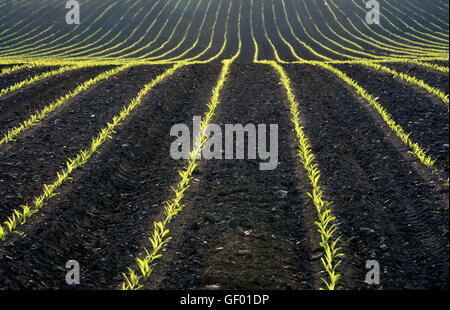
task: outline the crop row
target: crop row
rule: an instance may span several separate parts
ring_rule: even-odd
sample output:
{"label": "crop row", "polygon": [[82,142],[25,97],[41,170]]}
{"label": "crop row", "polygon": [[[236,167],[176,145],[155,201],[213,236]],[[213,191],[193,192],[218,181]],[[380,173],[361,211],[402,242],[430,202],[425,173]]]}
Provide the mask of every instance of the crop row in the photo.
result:
{"label": "crop row", "polygon": [[215,113],[216,108],[220,103],[220,97],[221,91],[226,81],[230,67],[234,59],[224,60],[222,68],[217,84],[212,92],[212,96],[208,105],[208,110],[202,119],[198,136],[196,137],[193,149],[190,153],[188,162],[185,168],[179,172],[180,180],[174,190],[174,197],[166,203],[164,214],[164,220],[159,222],[155,222],[153,233],[150,239],[151,249],[144,248],[146,254],[143,259],[137,258],[136,261],[140,271],[137,274],[130,266],[128,269],[128,274],[124,274],[125,281],[122,285],[122,290],[134,290],[142,288],[144,283],[148,280],[152,272],[156,260],[162,256],[160,253],[163,248],[167,246],[170,240],[168,227],[174,216],[183,210],[183,201],[184,193],[188,190],[192,175],[199,164],[198,157],[202,150],[204,145],[209,138],[206,134],[207,129]]}
{"label": "crop row", "polygon": [[34,76],[23,80],[18,82],[3,89],[0,89],[0,98],[23,87],[32,85],[33,84],[44,79],[64,73],[73,70],[79,69],[81,67],[79,66],[64,66],[57,69],[51,71],[47,71],[43,73]]}
{"label": "crop row", "polygon": [[395,77],[401,79],[410,84],[418,86],[426,91],[442,100],[444,103],[449,104],[449,95],[440,90],[436,88],[431,86],[424,81],[417,78],[401,72],[398,72],[395,70],[385,66],[367,61],[363,63],[364,65],[386,73],[390,74]]}
{"label": "crop row", "polygon": [[325,285],[326,289],[333,290],[337,289],[339,280],[342,276],[338,273],[337,269],[341,263],[341,259],[344,255],[339,245],[340,238],[335,236],[337,231],[336,218],[332,212],[331,202],[324,200],[324,194],[320,183],[321,173],[315,159],[311,144],[305,133],[300,119],[299,104],[294,94],[289,77],[284,70],[282,66],[272,61],[267,62],[263,62],[273,67],[280,77],[280,83],[283,87],[285,91],[287,99],[290,104],[291,120],[294,126],[299,146],[298,156],[302,165],[305,170],[310,182],[312,189],[308,195],[311,199],[317,211],[317,220],[316,224],[321,240],[319,245],[322,249],[324,254],[321,260],[324,270],[329,278],[325,279],[321,278]]}
{"label": "crop row", "polygon": [[[299,143],[299,158],[310,180],[312,190],[309,194],[317,210],[318,218],[317,226],[322,240],[320,244],[324,252],[322,263],[328,278],[323,280],[327,289],[337,289],[340,276],[337,269],[341,261],[342,254],[338,244],[339,238],[333,237],[336,232],[335,219],[331,212],[331,204],[322,198],[323,192],[320,186],[320,172],[318,167],[314,162],[314,158],[309,141],[304,132],[299,117],[298,104],[293,93],[289,79],[281,66],[274,62],[261,61],[275,68],[279,75],[291,108],[292,119]],[[58,189],[70,176],[75,169],[84,165],[99,147],[108,140],[121,123],[137,105],[141,104],[142,97],[164,78],[168,77],[180,68],[186,65],[180,63],[167,71],[145,87],[133,101],[100,132],[97,138],[93,140],[90,148],[82,151],[74,158],[68,160],[66,168],[57,173],[57,179],[54,183],[44,186],[42,194],[34,200],[32,204],[21,206],[21,210],[16,210],[0,228],[0,235],[2,239],[12,233],[18,233],[17,227],[25,223],[29,217],[38,212],[50,198],[56,195]],[[138,274],[130,267],[123,286],[124,289],[136,289],[141,288],[144,282],[149,278],[157,259],[161,257],[161,249],[166,246],[170,240],[168,226],[172,218],[182,210],[182,200],[184,192],[188,189],[191,175],[198,164],[194,153],[200,150],[206,138],[202,134],[201,142],[192,155],[185,170],[180,172],[180,182],[175,190],[173,200],[169,201],[165,209],[165,221],[154,223],[154,231],[150,240],[151,249],[144,249],[147,254],[144,259],[137,259]],[[405,134],[402,128],[394,122],[388,112],[369,94],[360,86],[342,72],[328,64],[318,63],[317,65],[329,70],[351,86],[372,106],[377,110],[389,126],[424,164],[431,167],[434,161],[424,151],[420,146],[410,140],[409,135]],[[220,91],[223,87],[232,61],[225,61],[218,84],[214,90],[208,113],[201,128],[206,128],[214,114],[215,107],[219,104]],[[93,84],[125,69],[127,67],[119,67],[90,80],[76,91],[72,93],[72,97],[85,90],[85,86]],[[64,103],[68,100],[70,96],[59,99]]]}
{"label": "crop row", "polygon": [[356,93],[362,97],[369,105],[375,109],[382,118],[386,124],[401,140],[411,151],[410,152],[416,156],[425,166],[431,168],[436,161],[429,155],[427,153],[424,148],[411,140],[409,133],[406,133],[404,129],[396,122],[388,111],[379,103],[377,98],[369,93],[360,85],[342,71],[329,64],[323,63],[317,63],[317,65],[331,72],[354,89]]}
{"label": "crop row", "polygon": [[[131,267],[128,268],[128,273],[124,275],[125,280],[122,284],[122,290],[134,290],[142,288],[144,283],[149,279],[153,270],[156,260],[162,256],[160,253],[163,248],[167,246],[170,240],[168,227],[173,217],[183,210],[183,201],[184,193],[188,190],[192,175],[199,164],[198,158],[206,142],[210,138],[206,134],[209,125],[214,117],[216,109],[221,102],[221,92],[227,80],[231,65],[240,56],[242,45],[241,34],[238,30],[238,39],[239,43],[237,52],[232,58],[223,61],[222,68],[216,85],[212,91],[211,98],[207,106],[208,110],[202,118],[198,135],[195,139],[195,144],[189,155],[189,159],[184,169],[179,171],[180,181],[173,190],[174,197],[166,203],[163,221],[155,222],[153,233],[150,239],[151,249],[144,248],[146,255],[143,259],[137,257],[136,262],[138,266],[139,272],[137,272]],[[240,16],[238,22],[242,22]]]}
{"label": "crop row", "polygon": [[[338,289],[341,276],[338,269],[343,257],[336,219],[332,212],[332,203],[327,201],[320,183],[321,173],[314,154],[314,142],[309,140],[302,126],[299,103],[283,65],[291,63],[310,63],[331,73],[352,89],[381,117],[385,124],[423,165],[433,170],[435,161],[422,146],[415,142],[376,97],[333,64],[352,63],[368,67],[419,87],[448,104],[448,94],[415,77],[392,69],[380,63],[410,63],[421,67],[448,73],[449,68],[426,61],[448,59],[448,34],[438,30],[449,24],[441,18],[428,13],[412,2],[402,3],[386,0],[385,4],[392,10],[383,17],[385,21],[376,32],[369,24],[354,22],[365,12],[361,1],[352,0],[350,8],[334,0],[318,1],[304,1],[282,0],[278,2],[263,0],[250,0],[250,30],[251,42],[243,42],[241,37],[243,1],[202,1],[162,0],[154,1],[146,11],[141,7],[142,1],[126,1],[122,5],[127,8],[120,17],[119,23],[106,31],[102,24],[121,3],[105,1],[86,18],[93,18],[93,23],[73,36],[68,33],[53,32],[56,26],[27,25],[25,33],[20,29],[26,21],[19,19],[1,33],[9,33],[0,42],[0,63],[12,65],[1,70],[0,77],[24,70],[53,65],[59,68],[41,73],[0,90],[0,98],[42,80],[85,67],[111,64],[118,65],[81,84],[66,94],[30,115],[27,120],[7,131],[0,140],[0,145],[14,141],[20,134],[43,121],[51,113],[99,83],[137,64],[171,64],[172,66],[141,89],[135,98],[98,133],[87,149],[83,149],[73,158],[68,159],[65,168],[58,172],[53,183],[44,185],[41,194],[30,203],[18,207],[0,227],[0,239],[5,240],[10,234],[19,233],[18,227],[27,222],[30,217],[39,212],[78,168],[84,165],[114,134],[154,87],[185,66],[221,60],[233,51],[233,56],[222,61],[222,70],[212,93],[196,144],[184,169],[179,172],[180,179],[164,209],[164,219],[154,223],[149,247],[143,248],[144,258],[136,258],[136,264],[127,269],[122,286],[125,290],[142,288],[149,279],[162,251],[170,242],[170,224],[173,218],[183,210],[183,197],[189,187],[193,172],[199,165],[197,158],[208,138],[204,133],[214,116],[232,64],[253,44],[253,61],[271,67],[277,75],[290,107],[291,118],[299,148],[297,155],[309,181],[311,190],[308,194],[317,212],[317,226],[323,253],[322,268],[327,277],[322,279],[326,289]],[[131,33],[128,28],[119,29],[127,17],[141,19]],[[237,52],[230,49],[238,39]],[[319,18],[324,22],[317,25],[311,22]],[[0,25],[5,26],[4,19],[0,18]],[[303,11],[310,20],[301,15]],[[0,4],[0,10],[6,8]],[[202,12],[201,18],[195,19]]]}
{"label": "crop row", "polygon": [[[70,179],[71,174],[78,168],[86,164],[90,158],[115,132],[120,125],[136,107],[142,103],[142,99],[159,83],[172,75],[181,68],[191,64],[204,62],[198,61],[187,63],[179,62],[144,87],[132,101],[99,132],[97,137],[92,140],[91,146],[87,149],[81,150],[76,157],[67,159],[66,167],[57,173],[56,180],[52,183],[43,186],[42,194],[35,198],[32,203],[21,206],[15,210],[0,227],[0,239],[4,239],[9,235],[13,233],[19,233],[18,227],[26,223],[29,218],[40,211],[44,207],[48,200],[55,196],[60,186]],[[72,91],[46,106],[44,109],[34,114],[26,121],[20,125],[12,129],[6,134],[1,143],[11,142],[19,134],[25,130],[35,125],[46,117],[50,113],[99,82],[119,73],[130,67],[132,65],[124,65],[107,71],[91,79],[80,85]],[[210,112],[205,115],[204,121],[210,121],[214,113],[214,109],[219,103],[220,90],[224,85],[226,76],[232,63],[238,56],[240,52],[242,43],[239,38],[239,42],[238,50],[234,57],[229,60],[224,61],[223,72],[216,88],[213,92],[213,96],[210,105]],[[189,171],[194,168],[194,162],[188,167]],[[221,52],[211,57],[214,58],[219,56]],[[207,124],[203,124],[202,128],[206,129]],[[158,240],[158,235],[155,235],[154,240]],[[240,31],[237,36],[240,38]],[[209,59],[205,62],[213,61]],[[240,17],[238,21],[240,24]]]}
{"label": "crop row", "polygon": [[[426,152],[423,147],[414,142],[410,138],[410,134],[406,133],[402,127],[396,122],[388,111],[379,103],[375,97],[367,93],[365,89],[355,81],[351,79],[343,72],[334,67],[330,64],[325,61],[314,62],[314,64],[327,70],[338,76],[342,80],[350,86],[370,104],[381,116],[389,128],[394,131],[397,136],[410,148],[412,153],[425,165],[431,168],[435,161]],[[354,59],[356,62],[382,72],[388,73],[411,84],[422,88],[431,94],[436,96],[444,102],[448,104],[448,95],[442,91],[429,85],[413,76],[398,72],[385,66],[375,63],[369,59],[361,60]],[[417,65],[435,69],[440,71],[447,72],[448,68],[418,61],[408,59],[404,61],[412,63]],[[281,63],[287,63],[280,59],[279,54],[275,45],[271,39],[267,35],[267,30],[263,17],[263,29],[266,34],[266,38],[273,50],[276,60]],[[254,60],[259,63],[258,51],[260,50],[256,38],[252,37],[255,45],[255,51]],[[305,61],[294,53],[299,64]],[[284,4],[284,0],[280,1]]]}
{"label": "crop row", "polygon": [[[141,21],[127,37],[123,39],[125,32],[122,30],[114,32],[117,25],[104,34],[101,30],[103,26],[94,31],[96,23],[100,22],[115,5],[114,3],[104,10],[97,17],[91,25],[68,40],[64,40],[67,34],[49,42],[47,37],[42,38],[45,43],[36,45],[10,49],[2,53],[2,57],[26,59],[33,59],[37,57],[41,60],[52,59],[58,55],[58,60],[65,59],[74,59],[80,55],[84,59],[91,59],[108,61],[112,59],[116,61],[130,58],[134,61],[144,60],[149,61],[162,58],[167,63],[185,56],[195,49],[201,41],[200,36],[203,32],[199,32],[193,45],[187,46],[185,41],[189,34],[195,33],[198,29],[194,29],[192,25],[195,18],[188,12],[192,9],[196,13],[205,2],[199,2],[175,0],[171,1],[156,1],[151,8],[144,16],[140,16]],[[206,29],[205,25],[212,20],[211,37],[204,50],[193,56],[181,60],[186,61],[195,61],[212,49],[216,46],[212,41],[220,39],[221,34],[215,34],[219,17],[218,9],[226,9],[229,15],[232,4],[221,0],[219,8],[209,1],[203,13],[201,27]],[[164,52],[165,47],[171,45],[182,30],[185,28],[182,38],[175,46]],[[136,2],[126,10],[120,21],[129,13],[133,14],[132,10],[139,7]],[[180,16],[176,18],[177,22],[174,26],[171,21],[181,7],[182,9]],[[173,27],[168,38],[163,38],[171,27]],[[143,33],[137,40],[135,35],[139,32]],[[151,24],[147,26],[147,20],[152,20]],[[166,55],[173,55],[168,59],[164,59]],[[104,42],[106,37],[111,37],[108,41]],[[185,45],[187,49],[179,49]],[[97,36],[97,41],[91,39]],[[164,4],[162,8],[157,4]],[[53,46],[56,41],[61,42]],[[224,29],[226,34],[229,29]],[[35,41],[34,36],[30,41]],[[233,5],[239,5],[235,1]],[[142,55],[138,55],[142,52],[146,52]],[[150,35],[154,38],[149,40]],[[187,24],[187,27],[180,27]],[[191,4],[196,4],[193,8]],[[228,8],[224,8],[227,3]],[[158,55],[158,51],[163,53]],[[99,39],[97,35],[101,35]]]}
{"label": "crop row", "polygon": [[[442,17],[427,13],[419,4],[413,1],[406,3],[390,0],[383,2],[386,8],[381,25],[369,25],[363,20],[367,12],[364,1],[353,0],[345,4],[335,0],[317,1],[304,1],[282,0],[278,2],[266,0],[255,0],[248,6],[239,1],[208,1],[156,0],[146,4],[143,0],[133,1],[128,0],[121,3],[114,1],[105,1],[91,10],[86,11],[85,24],[76,26],[71,30],[59,24],[38,23],[39,18],[27,23],[20,13],[17,20],[3,23],[0,32],[5,34],[0,41],[0,59],[33,60],[72,60],[150,62],[170,62],[200,60],[211,48],[221,48],[220,40],[223,44],[231,44],[237,37],[229,38],[216,31],[234,33],[239,25],[227,23],[245,10],[250,10],[253,35],[258,45],[275,47],[272,53],[264,48],[259,51],[263,60],[275,60],[279,62],[321,60],[352,60],[365,59],[382,60],[398,58],[413,59],[417,58],[448,59],[448,22]],[[43,7],[38,12],[48,11],[49,15],[62,13],[49,5]],[[230,51],[221,55],[222,60],[235,53]],[[243,51],[247,49],[252,42],[244,42]],[[118,21],[109,28],[109,20]],[[18,6],[17,10],[27,10]]]}
{"label": "crop row", "polygon": [[[299,104],[295,97],[289,78],[281,65],[272,61],[257,61],[271,66],[279,75],[281,84],[285,90],[287,99],[291,106],[291,119],[294,125],[299,145],[299,159],[307,174],[312,188],[310,196],[317,211],[318,220],[316,224],[318,226],[321,239],[320,245],[324,252],[322,263],[328,278],[323,280],[327,289],[334,289],[338,287],[340,275],[337,269],[341,261],[342,253],[338,244],[339,238],[334,236],[337,231],[335,220],[331,210],[331,204],[323,199],[323,191],[320,185],[320,170],[315,162],[311,144],[305,134],[302,127],[299,114]],[[2,240],[12,233],[19,233],[17,228],[25,223],[29,217],[41,210],[48,200],[56,195],[59,187],[69,179],[74,170],[86,164],[89,159],[107,140],[134,109],[142,103],[142,99],[155,85],[189,63],[178,63],[144,87],[125,109],[101,130],[96,138],[92,142],[90,148],[80,151],[76,157],[68,160],[66,168],[57,173],[56,181],[48,185],[44,185],[42,194],[35,199],[31,204],[24,205],[15,211],[0,228],[0,235]],[[202,134],[198,146],[191,154],[191,159],[184,170],[180,171],[180,182],[174,192],[174,198],[168,202],[165,211],[165,220],[154,223],[154,231],[150,240],[151,248],[143,250],[148,254],[143,259],[137,258],[138,274],[131,266],[126,275],[126,280],[123,284],[123,289],[136,289],[141,288],[144,282],[149,278],[155,263],[161,256],[161,249],[167,245],[170,239],[168,227],[172,218],[182,210],[182,200],[184,193],[188,188],[192,173],[198,164],[195,154],[199,151],[207,138]],[[377,111],[387,124],[423,164],[431,168],[435,162],[418,144],[413,142],[410,138],[380,103],[362,87],[344,73],[327,63],[317,62],[316,65],[333,73],[354,89],[371,106]],[[56,109],[95,84],[124,70],[130,66],[122,66],[108,71],[84,83],[74,90],[51,104],[33,117],[39,121],[45,118],[45,114]],[[209,111],[205,116],[201,128],[206,128],[214,114],[215,108],[220,102],[220,92],[223,87],[231,65],[238,56],[240,52],[234,58],[224,62],[221,75],[213,93],[209,106]],[[35,124],[26,122],[22,131]]]}

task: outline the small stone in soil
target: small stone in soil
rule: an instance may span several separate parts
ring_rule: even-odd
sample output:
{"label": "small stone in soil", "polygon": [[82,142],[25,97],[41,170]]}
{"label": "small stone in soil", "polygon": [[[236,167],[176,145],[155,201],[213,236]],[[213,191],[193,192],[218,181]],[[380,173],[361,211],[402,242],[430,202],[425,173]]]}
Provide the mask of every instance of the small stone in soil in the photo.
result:
{"label": "small stone in soil", "polygon": [[316,253],[318,254],[314,254],[310,256],[310,261],[314,261],[320,259],[323,255],[323,253]]}
{"label": "small stone in soil", "polygon": [[211,272],[211,267],[208,267],[203,274],[201,278],[203,283],[207,282],[209,279]]}
{"label": "small stone in soil", "polygon": [[252,251],[250,250],[239,250],[238,254],[239,253],[241,255],[248,255],[252,254]]}
{"label": "small stone in soil", "polygon": [[205,216],[205,218],[209,221],[213,223],[216,223],[220,221],[220,218],[217,216],[211,213],[206,213]]}
{"label": "small stone in soil", "polygon": [[231,218],[228,222],[228,227],[232,228],[233,229],[237,229],[239,227],[239,223],[238,219],[234,218]]}
{"label": "small stone in soil", "polygon": [[217,290],[221,288],[221,286],[219,285],[208,285],[204,287],[208,290]]}
{"label": "small stone in soil", "polygon": [[276,192],[276,195],[282,199],[286,198],[288,194],[288,192],[283,190],[280,190]]}
{"label": "small stone in soil", "polygon": [[376,232],[372,229],[365,227],[361,227],[360,230],[360,234],[363,235],[367,235],[375,233]]}

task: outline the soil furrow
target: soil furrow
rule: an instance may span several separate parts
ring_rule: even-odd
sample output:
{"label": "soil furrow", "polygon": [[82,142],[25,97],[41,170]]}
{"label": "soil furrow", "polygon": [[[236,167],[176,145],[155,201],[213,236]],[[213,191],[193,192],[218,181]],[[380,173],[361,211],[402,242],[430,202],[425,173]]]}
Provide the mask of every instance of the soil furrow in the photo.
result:
{"label": "soil furrow", "polygon": [[395,70],[415,77],[424,81],[431,86],[441,90],[448,94],[449,92],[449,74],[444,72],[439,71],[417,65],[406,63],[397,63],[395,64],[385,64],[390,68]]}
{"label": "soil furrow", "polygon": [[215,285],[223,289],[291,289],[312,288],[314,282],[309,260],[310,254],[309,239],[305,229],[305,218],[304,209],[308,207],[302,195],[303,189],[298,188],[295,171],[298,162],[291,154],[291,141],[292,129],[289,119],[289,111],[283,106],[281,89],[273,72],[263,65],[248,65],[234,64],[228,82],[213,122],[223,128],[225,124],[267,124],[277,124],[279,129],[279,166],[273,171],[259,171],[259,160],[203,160],[195,178],[192,190],[187,194],[185,211],[172,223],[176,229],[173,242],[168,250],[173,259],[165,265],[165,270],[157,270],[160,283],[159,288],[168,289],[197,289]]}

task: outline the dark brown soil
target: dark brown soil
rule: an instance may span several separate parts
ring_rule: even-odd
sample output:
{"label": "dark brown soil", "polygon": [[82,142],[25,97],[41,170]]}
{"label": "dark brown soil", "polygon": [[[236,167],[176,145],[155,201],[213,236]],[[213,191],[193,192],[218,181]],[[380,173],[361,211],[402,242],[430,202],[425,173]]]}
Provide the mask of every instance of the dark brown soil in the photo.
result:
{"label": "dark brown soil", "polygon": [[385,65],[397,71],[405,73],[409,75],[414,76],[424,81],[431,86],[439,89],[443,91],[448,94],[449,92],[449,77],[448,73],[446,73],[431,69],[419,66],[412,64],[404,63],[406,64],[400,63],[394,64],[387,64]]}
{"label": "dark brown soil", "polygon": [[[10,86],[27,79],[43,73],[46,72],[56,70],[59,68],[56,66],[49,66],[47,67],[42,67],[28,68],[14,72],[11,74],[5,75],[1,77],[0,78],[0,89],[3,89]],[[3,102],[0,101],[0,105],[3,105]]]}
{"label": "dark brown soil", "polygon": [[[0,133],[2,134],[29,118],[35,112],[40,110],[50,103],[58,99],[74,89],[80,84],[113,67],[100,66],[78,69],[64,73],[37,83],[33,85],[12,93],[4,97],[0,98]],[[91,90],[95,90],[94,86]]]}
{"label": "dark brown soil", "polygon": [[449,161],[449,151],[446,145],[449,140],[449,121],[448,106],[438,98],[430,95],[420,88],[407,84],[401,80],[393,79],[391,75],[384,74],[358,65],[340,65],[336,67],[341,69],[354,79],[370,93],[379,98],[379,102],[390,112],[396,122],[402,126],[406,132],[411,133],[411,139],[429,151],[429,152],[437,161],[436,166],[445,171],[447,177],[448,175]]}
{"label": "dark brown soil", "polygon": [[[279,166],[273,171],[259,171],[260,160],[202,160],[184,200],[185,207],[170,225],[172,239],[145,289],[203,289],[215,284],[223,289],[318,289],[321,285],[319,237],[315,226],[316,212],[307,194],[312,188],[296,155],[298,144],[290,120],[289,104],[276,74],[269,66],[234,64],[212,122],[222,127],[226,124],[278,124]],[[181,122],[191,127],[193,115],[203,115],[220,71],[220,64],[186,66],[156,87],[109,141],[59,189],[59,194],[22,227],[23,237],[13,236],[0,244],[0,288],[21,289],[117,289],[123,280],[121,275],[149,245],[153,222],[161,218],[165,201],[173,197],[171,189],[179,179],[177,172],[186,162],[171,159],[169,149],[174,137],[169,136],[171,127]],[[342,286],[349,289],[448,289],[448,188],[441,187],[428,170],[418,168],[417,161],[379,119],[374,111],[331,73],[310,65],[285,65],[300,104],[300,114],[322,174],[321,180],[326,199],[332,202],[345,259],[339,270],[343,277]],[[41,124],[23,134],[16,142],[0,147],[0,220],[41,192],[43,184],[52,182],[66,160],[88,145],[97,132],[132,99],[143,86],[166,68],[159,66],[139,66],[128,70],[100,84],[53,113]],[[413,138],[426,147],[439,159],[438,168],[444,171],[448,166],[448,151],[442,147],[448,139],[448,109],[443,103],[404,83],[362,67],[338,66],[376,96],[406,130],[413,131]],[[5,98],[0,107],[10,107],[0,117],[0,123],[17,121],[48,101],[58,97],[75,87],[74,79],[80,82],[108,68],[103,67],[70,73],[70,78],[53,78]],[[81,285],[69,288],[65,281],[65,263],[76,259],[81,265]],[[364,283],[366,260],[378,260],[382,271],[380,285],[370,286]],[[440,82],[433,73],[422,77],[432,82]]]}
{"label": "dark brown soil", "polygon": [[[88,164],[74,174],[74,180],[61,188],[61,194],[54,199],[25,228],[25,236],[11,243],[2,244],[0,264],[0,287],[17,288],[65,288],[65,262],[74,259],[80,262],[82,272],[81,289],[93,289],[118,288],[122,274],[147,243],[152,223],[162,210],[165,201],[171,197],[170,186],[177,181],[177,171],[181,168],[182,162],[175,162],[170,156],[169,150],[171,141],[169,134],[171,126],[178,123],[190,123],[194,114],[202,114],[211,89],[218,74],[218,65],[199,65],[185,68],[153,90],[142,105],[131,115],[129,121],[120,128],[112,141],[102,148],[99,155],[94,156]],[[135,68],[130,74],[136,82],[133,86],[116,88],[127,102],[135,95],[132,91],[139,80],[149,80],[159,69]]]}
{"label": "dark brown soil", "polygon": [[[76,100],[63,106],[38,125],[28,130],[18,137],[17,141],[0,147],[0,191],[3,195],[0,199],[0,220],[4,220],[16,207],[31,201],[33,197],[41,193],[43,184],[49,184],[55,180],[56,172],[64,167],[68,158],[75,157],[79,150],[87,148],[100,129],[130,101],[145,84],[162,71],[162,67],[147,67],[132,68],[101,83],[93,90],[78,96]],[[66,91],[69,86],[64,82],[61,86]],[[10,103],[5,101],[6,106]]]}
{"label": "dark brown soil", "polygon": [[[333,210],[340,223],[339,231],[342,235],[346,262],[355,273],[354,277],[345,277],[344,286],[348,288],[372,288],[363,283],[365,279],[365,261],[374,259],[379,262],[382,270],[381,285],[374,288],[389,289],[405,289],[446,288],[448,277],[448,207],[443,201],[448,200],[448,192],[444,192],[424,180],[412,169],[410,164],[390,142],[361,102],[329,73],[310,66],[289,66],[289,74],[295,81],[294,85],[301,103],[300,108],[306,131],[311,140],[322,174],[322,179],[328,199],[334,202]],[[409,102],[397,100],[397,104],[403,107]],[[360,72],[355,69],[351,72],[355,75]],[[389,87],[390,83],[382,86]]]}
{"label": "dark brown soil", "polygon": [[[312,207],[302,194],[304,190],[304,183],[300,189],[295,173],[298,163],[290,151],[292,128],[289,119],[289,111],[283,103],[283,95],[272,72],[262,65],[235,65],[232,69],[227,87],[213,122],[223,127],[226,124],[277,124],[279,128],[280,155],[278,168],[272,171],[259,171],[259,160],[213,160],[202,161],[201,169],[194,179],[194,186],[187,199],[185,209],[173,225],[176,230],[174,237],[175,242],[169,249],[172,259],[166,262],[167,271],[158,270],[158,281],[162,282],[160,288],[169,289],[201,289],[215,284],[222,289],[311,289],[315,285],[313,273],[309,259],[312,251],[306,229],[307,223],[306,216]],[[288,192],[286,199],[278,196],[281,189]],[[217,217],[217,222],[211,222],[210,215]],[[241,227],[242,231],[236,230],[233,224]],[[248,254],[240,254],[240,251],[252,251]],[[153,284],[149,282],[149,288],[154,288]]]}

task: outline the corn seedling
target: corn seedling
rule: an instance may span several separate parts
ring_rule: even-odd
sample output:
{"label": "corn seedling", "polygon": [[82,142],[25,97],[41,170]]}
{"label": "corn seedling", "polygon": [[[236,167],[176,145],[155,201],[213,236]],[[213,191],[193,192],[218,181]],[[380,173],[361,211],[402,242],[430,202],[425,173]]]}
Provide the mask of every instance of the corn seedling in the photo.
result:
{"label": "corn seedling", "polygon": [[128,272],[123,274],[125,280],[122,284],[122,290],[137,290],[143,288],[143,283],[147,281],[150,277],[157,260],[163,256],[160,253],[162,249],[166,247],[170,241],[169,231],[168,227],[174,216],[183,210],[184,206],[182,201],[192,179],[192,175],[199,164],[197,157],[201,152],[205,143],[209,138],[206,134],[207,128],[214,116],[216,108],[220,103],[220,97],[221,91],[227,79],[233,59],[223,61],[223,65],[218,82],[212,92],[212,96],[208,105],[208,110],[204,116],[200,125],[200,130],[193,149],[190,153],[189,159],[186,168],[179,172],[180,180],[176,187],[172,188],[174,196],[171,200],[167,202],[164,211],[164,220],[159,222],[154,222],[153,233],[149,240],[151,245],[150,249],[144,248],[146,254],[143,259],[137,258],[138,272],[129,266]]}
{"label": "corn seedling", "polygon": [[307,174],[311,184],[312,190],[308,195],[316,208],[318,220],[315,223],[321,238],[320,247],[322,247],[324,255],[321,260],[324,270],[329,277],[326,279],[322,279],[326,289],[331,290],[339,289],[338,284],[341,277],[337,270],[342,261],[343,254],[339,244],[340,237],[333,237],[337,229],[336,218],[332,215],[331,206],[331,202],[325,201],[323,197],[323,191],[320,185],[320,177],[321,173],[315,160],[315,155],[313,154],[309,140],[306,135],[300,119],[299,104],[296,99],[293,91],[291,87],[291,81],[282,66],[272,61],[267,62],[263,62],[273,67],[280,77],[280,83],[283,87],[285,91],[287,99],[290,104],[291,120],[294,126],[299,145],[298,157]]}

